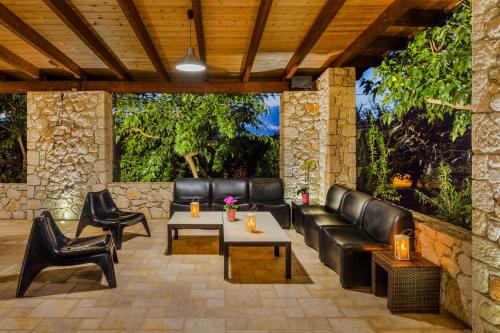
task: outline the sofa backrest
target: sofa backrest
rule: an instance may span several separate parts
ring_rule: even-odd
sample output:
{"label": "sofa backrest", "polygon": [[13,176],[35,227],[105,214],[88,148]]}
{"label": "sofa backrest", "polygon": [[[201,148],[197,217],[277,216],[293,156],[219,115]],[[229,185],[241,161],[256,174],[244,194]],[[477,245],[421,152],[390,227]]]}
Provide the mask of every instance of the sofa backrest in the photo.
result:
{"label": "sofa backrest", "polygon": [[408,229],[414,230],[413,216],[409,211],[381,200],[372,200],[367,206],[363,217],[362,228],[376,241],[392,245],[394,240],[394,235],[399,234],[405,230]]}
{"label": "sofa backrest", "polygon": [[198,197],[201,204],[206,203],[210,204],[211,198],[210,191],[211,187],[209,179],[191,178],[183,178],[179,179],[176,179],[174,183],[174,192],[173,190],[174,197],[173,202],[180,204],[188,204],[192,202],[194,197]]}
{"label": "sofa backrest", "polygon": [[342,200],[340,208],[340,212],[341,216],[345,218],[349,223],[354,224],[361,224],[361,222],[367,203],[371,201],[373,197],[367,194],[361,192],[355,191],[348,191],[344,196]]}
{"label": "sofa backrest", "polygon": [[249,186],[249,199],[251,204],[256,204],[260,203],[271,204],[284,203],[284,193],[283,184],[280,178],[252,178],[248,180]]}
{"label": "sofa backrest", "polygon": [[224,199],[230,195],[237,199],[237,205],[248,204],[249,201],[248,196],[248,183],[246,178],[218,178],[212,180],[212,194],[211,198],[212,202],[212,210],[222,210],[224,205]]}
{"label": "sofa backrest", "polygon": [[335,184],[329,188],[326,198],[325,205],[327,208],[335,212],[339,212],[342,200],[345,194],[350,191],[349,189],[340,185]]}

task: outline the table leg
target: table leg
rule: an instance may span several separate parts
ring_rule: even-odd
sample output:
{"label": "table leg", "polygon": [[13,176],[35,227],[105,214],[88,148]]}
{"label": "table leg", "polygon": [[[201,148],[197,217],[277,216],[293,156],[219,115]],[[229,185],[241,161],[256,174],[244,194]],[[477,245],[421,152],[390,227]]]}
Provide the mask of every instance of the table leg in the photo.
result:
{"label": "table leg", "polygon": [[291,242],[287,243],[286,244],[286,253],[285,268],[286,279],[291,279]]}
{"label": "table leg", "polygon": [[174,237],[177,241],[179,237],[178,229],[174,229]]}
{"label": "table leg", "polygon": [[227,280],[229,279],[229,245],[225,244],[224,245],[224,279]]}
{"label": "table leg", "polygon": [[224,247],[224,235],[223,228],[221,225],[219,228],[219,255],[223,255],[224,250],[223,245]]}
{"label": "table leg", "polygon": [[169,224],[167,227],[167,255],[171,255],[172,253],[172,228]]}
{"label": "table leg", "polygon": [[280,255],[280,247],[278,246],[274,246],[274,255],[275,257],[279,257]]}

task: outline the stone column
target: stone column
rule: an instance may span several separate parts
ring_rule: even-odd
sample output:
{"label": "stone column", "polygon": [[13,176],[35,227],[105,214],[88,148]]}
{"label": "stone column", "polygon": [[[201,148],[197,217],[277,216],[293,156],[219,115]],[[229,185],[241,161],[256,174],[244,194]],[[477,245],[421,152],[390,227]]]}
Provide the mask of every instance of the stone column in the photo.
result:
{"label": "stone column", "polygon": [[319,196],[324,200],[329,187],[333,184],[341,184],[353,189],[356,189],[356,119],[355,96],[355,68],[330,68],[323,73],[316,82],[318,90],[320,114],[320,163],[320,185]]}
{"label": "stone column", "polygon": [[112,179],[112,154],[113,150],[112,129],[112,96],[105,92],[28,92],[27,135],[28,161],[27,191],[28,200],[28,220],[48,209],[56,219],[74,220],[78,218],[87,191],[103,189]]}
{"label": "stone column", "polygon": [[281,97],[280,118],[280,177],[283,179],[285,187],[285,197],[290,198],[294,198],[298,188],[304,185],[305,178],[304,171],[300,170],[301,165],[304,161],[309,159],[315,161],[316,167],[310,173],[309,186],[310,184],[310,201],[316,203],[319,198],[319,154],[320,138],[318,129],[320,125],[318,99],[318,95],[316,91],[289,91],[283,93]]}
{"label": "stone column", "polygon": [[500,70],[499,66],[500,52],[499,40],[500,32],[500,0],[473,0],[472,10],[473,14],[473,100],[472,139],[473,161],[472,167],[473,239],[473,301],[472,307],[474,332],[500,332],[500,149]]}

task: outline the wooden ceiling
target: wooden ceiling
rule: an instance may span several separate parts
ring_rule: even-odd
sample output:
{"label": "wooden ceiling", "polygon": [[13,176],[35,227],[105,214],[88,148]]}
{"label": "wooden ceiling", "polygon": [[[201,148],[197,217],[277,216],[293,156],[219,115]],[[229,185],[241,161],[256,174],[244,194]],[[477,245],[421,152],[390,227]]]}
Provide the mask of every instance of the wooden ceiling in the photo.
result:
{"label": "wooden ceiling", "polygon": [[[319,75],[330,66],[351,66],[366,68],[379,64],[383,56],[392,50],[404,47],[409,37],[423,28],[441,23],[447,11],[457,4],[459,0],[0,0],[0,92],[55,89],[68,86],[83,89],[106,86],[105,81],[109,82],[109,89],[130,91],[144,89],[169,90],[179,86],[183,89],[208,91],[211,85],[215,89],[242,87],[242,92],[281,90],[286,86],[286,81],[295,75]],[[183,57],[189,42],[189,23],[186,13],[191,7],[194,12],[192,43],[199,57],[207,63],[208,71],[204,74],[186,74],[175,70],[175,63]]]}

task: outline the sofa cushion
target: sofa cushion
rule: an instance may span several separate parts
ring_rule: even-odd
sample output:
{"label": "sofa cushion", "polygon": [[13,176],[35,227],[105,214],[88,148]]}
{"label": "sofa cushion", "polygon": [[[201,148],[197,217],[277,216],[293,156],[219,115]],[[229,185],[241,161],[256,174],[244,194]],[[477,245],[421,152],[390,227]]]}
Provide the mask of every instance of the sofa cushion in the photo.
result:
{"label": "sofa cushion", "polygon": [[237,205],[239,206],[239,210],[248,210],[248,181],[244,178],[219,178],[212,180],[212,200],[211,209],[216,211],[223,210],[224,204],[225,206],[224,199],[228,196],[233,196],[237,201]]}
{"label": "sofa cushion", "polygon": [[194,197],[198,197],[200,203],[206,203],[210,204],[210,183],[209,179],[181,178],[183,179],[176,179],[174,183],[174,202],[180,204],[188,204],[193,201]]}
{"label": "sofa cushion", "polygon": [[348,191],[342,200],[340,211],[341,216],[343,217],[350,223],[358,225],[361,222],[367,203],[373,199],[373,197],[364,193],[356,191]]}
{"label": "sofa cushion", "polygon": [[309,215],[308,218],[315,224],[320,228],[325,227],[331,226],[331,227],[335,226],[336,227],[348,227],[352,228],[357,226],[346,221],[342,216],[334,213],[329,213],[331,214],[323,214]]}
{"label": "sofa cushion", "polygon": [[387,244],[377,241],[373,239],[369,236],[367,232],[360,228],[324,228],[323,231],[325,234],[325,242],[333,242],[339,247],[343,249],[349,249],[353,250],[364,251],[385,250],[389,248]]}
{"label": "sofa cushion", "polygon": [[362,227],[370,237],[379,242],[389,244],[393,244],[394,235],[398,234],[407,229],[414,229],[414,226],[412,214],[407,210],[381,200],[372,200],[367,206],[363,218]]}
{"label": "sofa cushion", "polygon": [[326,214],[332,212],[326,206],[322,205],[300,205],[298,209],[303,214],[311,215],[322,214]]}
{"label": "sofa cushion", "polygon": [[325,204],[325,205],[329,211],[330,210],[334,212],[339,212],[342,200],[345,194],[350,191],[349,189],[340,185],[334,185],[329,188],[329,189],[327,193]]}
{"label": "sofa cushion", "polygon": [[280,178],[254,178],[249,180],[249,196],[250,204],[279,204],[284,203],[284,195],[283,184]]}

